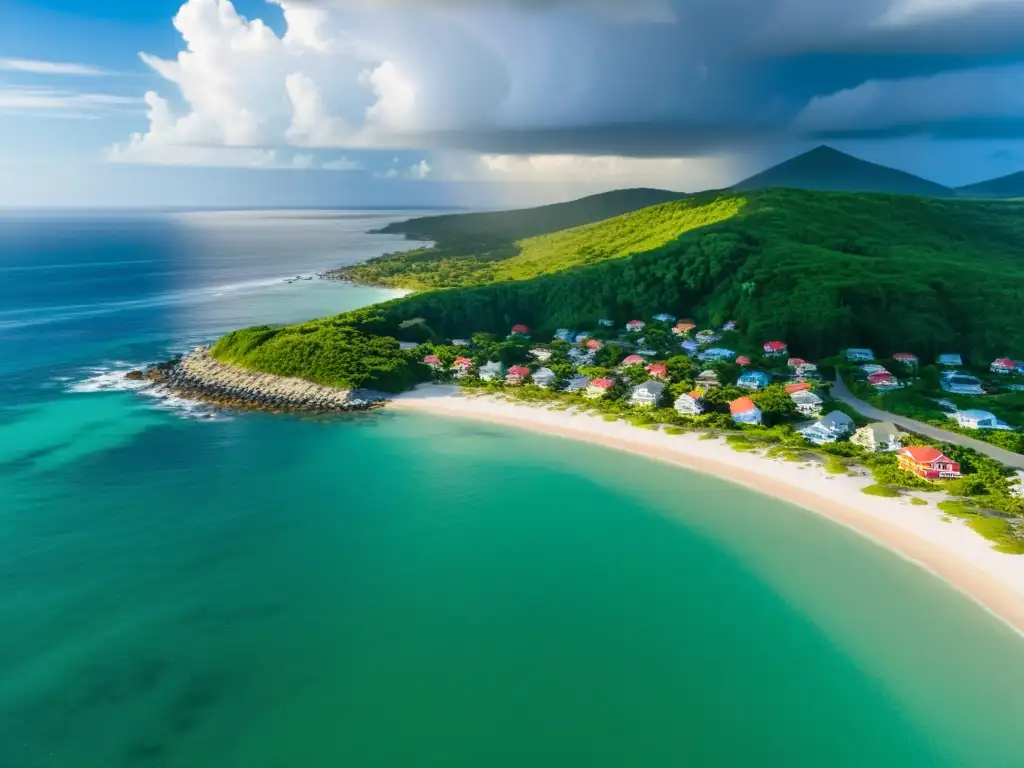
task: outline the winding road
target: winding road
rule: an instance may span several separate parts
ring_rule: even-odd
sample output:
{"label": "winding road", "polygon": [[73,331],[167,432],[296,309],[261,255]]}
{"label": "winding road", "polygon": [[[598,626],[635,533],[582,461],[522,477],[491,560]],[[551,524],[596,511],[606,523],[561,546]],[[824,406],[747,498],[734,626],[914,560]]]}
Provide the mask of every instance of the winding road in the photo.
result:
{"label": "winding road", "polygon": [[832,389],[832,397],[848,405],[866,417],[883,421],[888,421],[905,430],[945,442],[956,444],[973,449],[1010,467],[1017,469],[1024,469],[1024,455],[1018,454],[979,440],[939,428],[929,424],[882,410],[854,396],[837,373]]}

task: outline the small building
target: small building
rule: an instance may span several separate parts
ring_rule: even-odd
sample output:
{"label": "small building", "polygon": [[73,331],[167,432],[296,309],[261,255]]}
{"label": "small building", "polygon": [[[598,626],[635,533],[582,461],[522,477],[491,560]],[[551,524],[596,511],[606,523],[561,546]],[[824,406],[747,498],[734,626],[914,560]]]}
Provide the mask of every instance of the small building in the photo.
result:
{"label": "small building", "polygon": [[854,431],[855,423],[851,417],[840,411],[833,411],[812,425],[799,431],[809,442],[819,445],[836,442]]}
{"label": "small building", "polygon": [[969,429],[988,430],[1012,430],[1013,428],[1008,424],[998,419],[994,414],[981,410],[970,409],[966,410],[960,410],[948,415],[949,418],[955,420],[960,427]]}
{"label": "small building", "polygon": [[749,397],[742,397],[735,400],[730,403],[730,412],[733,419],[736,423],[748,425],[761,423],[762,417],[761,411]]}
{"label": "small building", "polygon": [[632,320],[626,323],[626,331],[632,333],[636,332],[640,332],[646,327],[646,323],[640,320]]}
{"label": "small building", "polygon": [[812,388],[810,384],[805,382],[798,382],[785,385],[785,391],[791,395],[799,392],[810,391]]}
{"label": "small building", "polygon": [[900,383],[889,371],[883,371],[871,374],[866,378],[869,384],[878,390],[886,390],[900,388]]}
{"label": "small building", "polygon": [[659,404],[664,392],[665,384],[663,382],[652,380],[647,381],[632,388],[630,399],[631,404],[643,407],[655,407]]}
{"label": "small building", "polygon": [[940,379],[940,385],[943,390],[955,394],[980,396],[986,394],[981,381],[975,377],[966,374],[953,372],[945,372]]}
{"label": "small building", "polygon": [[798,369],[798,368],[807,364],[807,361],[801,358],[794,357],[790,357],[787,361],[787,367],[794,369]]}
{"label": "small building", "polygon": [[816,380],[820,379],[820,374],[816,365],[812,363],[806,363],[796,368],[795,375],[798,380]]}
{"label": "small building", "polygon": [[576,367],[592,365],[594,361],[594,352],[590,351],[584,351],[578,348],[573,348],[568,352],[568,356]]}
{"label": "small building", "polygon": [[570,329],[564,328],[560,328],[555,331],[554,337],[559,340],[564,341],[568,343],[572,343],[575,336],[575,333]]}
{"label": "small building", "polygon": [[613,380],[605,378],[599,378],[590,382],[587,392],[587,396],[591,398],[599,398],[604,396],[616,384]]}
{"label": "small building", "polygon": [[552,356],[551,350],[540,348],[537,348],[530,350],[529,355],[540,362],[547,362]]}
{"label": "small building", "polygon": [[723,331],[727,332],[736,330],[738,324],[734,321],[730,320],[725,323],[722,328]]}
{"label": "small building", "polygon": [[528,337],[531,331],[529,327],[523,324],[515,324],[511,329],[511,335],[521,337]]}
{"label": "small building", "polygon": [[816,394],[808,390],[802,390],[790,393],[790,398],[793,402],[799,414],[809,417],[816,417],[820,416],[823,406],[823,400]]}
{"label": "small building", "polygon": [[885,452],[898,451],[902,446],[902,437],[895,425],[890,422],[875,422],[857,430],[851,438],[850,442],[862,447],[869,452]]}
{"label": "small building", "polygon": [[590,378],[581,374],[574,374],[568,378],[565,384],[563,385],[562,390],[568,392],[577,392],[587,390],[590,385]]}
{"label": "small building", "polygon": [[545,388],[551,387],[557,378],[555,374],[550,368],[543,367],[533,372],[532,377],[533,383],[540,387]]}
{"label": "small building", "polygon": [[623,367],[627,367],[635,365],[642,365],[646,363],[646,361],[644,357],[638,354],[631,354],[624,359],[621,364]]}
{"label": "small building", "polygon": [[673,323],[676,321],[676,317],[673,315],[665,313],[659,313],[653,317],[654,320],[659,322],[666,323]]}
{"label": "small building", "polygon": [[736,383],[738,387],[755,391],[766,388],[770,383],[770,378],[765,372],[753,370],[754,371],[744,371],[739,377]]}
{"label": "small building", "polygon": [[928,446],[907,446],[898,451],[898,460],[900,468],[927,480],[954,479],[961,477],[960,465],[947,457],[939,450]]}
{"label": "small building", "polygon": [[958,367],[964,365],[960,354],[940,354],[937,359],[939,365],[949,367]]}
{"label": "small building", "polygon": [[871,374],[887,372],[887,369],[881,365],[873,363],[868,363],[860,366],[860,370],[869,375]]}
{"label": "small building", "polygon": [[434,370],[439,370],[442,366],[441,362],[437,355],[428,355],[424,357],[423,362]]}
{"label": "small building", "polygon": [[705,362],[725,362],[733,359],[736,354],[733,350],[715,347],[713,348],[708,348],[698,355],[698,359]]}
{"label": "small building", "polygon": [[603,348],[604,344],[600,341],[596,339],[589,339],[586,343],[586,347],[590,350],[595,352],[600,350]]}
{"label": "small building", "polygon": [[696,341],[690,340],[685,340],[680,345],[681,349],[688,355],[692,356],[698,353],[700,346]]}
{"label": "small building", "polygon": [[414,342],[408,342],[400,341],[399,346],[400,350],[406,351],[413,350],[419,347],[421,344]]}
{"label": "small building", "polygon": [[892,355],[892,359],[893,359],[909,367],[917,367],[919,363],[918,357],[912,353],[900,352]]}
{"label": "small building", "polygon": [[712,370],[706,370],[699,374],[696,380],[700,387],[706,391],[713,388],[721,386],[721,383],[718,374]]}
{"label": "small building", "polygon": [[667,366],[662,363],[652,363],[646,367],[646,370],[649,375],[655,378],[662,379],[668,378]]}
{"label": "small building", "polygon": [[874,360],[875,356],[873,350],[865,348],[850,348],[846,350],[846,357],[849,362],[861,362]]}
{"label": "small building", "polygon": [[711,344],[717,341],[722,337],[711,329],[705,329],[697,332],[695,336],[696,341],[701,345]]}
{"label": "small building", "polygon": [[494,361],[490,361],[479,368],[478,373],[479,378],[483,381],[491,381],[499,378],[503,378],[505,374],[505,366],[500,362]]}
{"label": "small building", "polygon": [[783,341],[768,341],[763,346],[764,355],[771,357],[780,357],[788,354],[788,347]]}
{"label": "small building", "polygon": [[657,355],[657,353],[655,350],[648,348],[641,348],[636,353],[640,355],[646,357],[653,357]]}
{"label": "small building", "polygon": [[466,347],[470,346],[469,340],[463,339],[453,339],[451,343],[453,347],[454,346],[461,347]]}
{"label": "small building", "polygon": [[1005,375],[1008,374],[1017,374],[1017,365],[1012,359],[1006,358],[998,358],[991,363],[990,370],[994,373]]}
{"label": "small building", "polygon": [[513,386],[517,386],[523,384],[530,375],[530,371],[528,367],[516,365],[509,368],[505,380],[506,383]]}
{"label": "small building", "polygon": [[464,357],[459,357],[454,362],[451,370],[452,370],[457,378],[462,378],[468,375],[472,372],[473,362],[471,359]]}
{"label": "small building", "polygon": [[680,321],[672,329],[673,334],[680,336],[686,335],[695,329],[696,325],[694,323],[687,321]]}
{"label": "small building", "polygon": [[749,357],[741,355],[735,359],[735,364],[743,367],[751,365],[751,361]]}
{"label": "small building", "polygon": [[682,415],[687,416],[696,416],[704,413],[703,396],[702,390],[697,389],[687,393],[683,394],[678,397],[674,404],[675,410]]}
{"label": "small building", "polygon": [[603,327],[607,327],[609,328],[614,327],[614,320],[606,318],[598,319],[598,324]]}

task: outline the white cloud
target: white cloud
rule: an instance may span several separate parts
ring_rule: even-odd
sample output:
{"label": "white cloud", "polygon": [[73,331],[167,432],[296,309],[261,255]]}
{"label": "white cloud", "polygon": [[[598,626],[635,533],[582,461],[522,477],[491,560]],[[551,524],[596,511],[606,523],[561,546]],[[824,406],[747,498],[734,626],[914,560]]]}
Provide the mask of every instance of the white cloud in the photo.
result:
{"label": "white cloud", "polygon": [[0,89],[0,110],[25,112],[38,110],[50,112],[69,111],[83,113],[92,113],[131,106],[142,107],[142,102],[136,97],[127,97],[114,94],[79,92],[50,88],[6,87]]}
{"label": "white cloud", "polygon": [[425,159],[410,167],[409,171],[409,175],[413,178],[422,180],[427,178],[433,170]]}
{"label": "white cloud", "polygon": [[596,185],[609,188],[635,186],[669,187],[691,191],[718,187],[734,182],[735,165],[733,159],[714,157],[688,158],[637,158],[614,156],[547,155],[481,155],[475,161],[476,168],[469,171],[472,175],[490,180],[553,184]]}
{"label": "white cloud", "polygon": [[309,169],[314,167],[315,157],[310,154],[295,154],[292,159],[292,166],[297,169]]}
{"label": "white cloud", "polygon": [[106,70],[94,66],[78,63],[25,59],[5,58],[0,58],[0,70],[46,75],[69,76],[101,76],[111,74]]}
{"label": "white cloud", "polygon": [[358,171],[365,170],[364,166],[358,161],[343,156],[337,159],[323,163],[321,167],[325,170],[344,171]]}

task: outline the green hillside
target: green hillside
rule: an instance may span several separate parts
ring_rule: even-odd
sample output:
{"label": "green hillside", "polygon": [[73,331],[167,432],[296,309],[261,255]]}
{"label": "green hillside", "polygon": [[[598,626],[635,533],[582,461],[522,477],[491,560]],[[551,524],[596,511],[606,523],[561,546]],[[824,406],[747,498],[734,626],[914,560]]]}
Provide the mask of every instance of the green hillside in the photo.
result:
{"label": "green hillside", "polygon": [[[750,341],[783,338],[798,355],[819,359],[847,346],[872,346],[882,355],[907,349],[925,359],[948,350],[986,360],[1001,355],[1024,356],[1024,331],[1019,309],[1024,299],[1024,203],[927,199],[917,197],[782,190],[768,190],[653,209],[531,243],[517,263],[521,279],[442,291],[424,292],[355,312],[278,331],[263,329],[232,335],[219,344],[215,354],[250,367],[332,383],[374,385],[376,367],[331,348],[352,343],[361,334],[419,341],[466,336],[482,330],[504,336],[513,323],[524,322],[543,335],[559,327],[591,327],[600,316],[623,321],[663,311],[716,324],[733,318]],[[372,346],[392,389],[416,377],[404,368],[414,364],[396,348]],[[603,244],[605,261],[555,272],[540,254],[545,252],[568,268],[579,263],[580,247]],[[697,213],[712,223],[690,229]],[[628,258],[611,258],[633,248],[645,251]],[[678,226],[678,236],[666,241],[671,226]],[[668,225],[677,211],[690,211]],[[305,340],[293,349],[287,339]]]}
{"label": "green hillside", "polygon": [[966,186],[956,188],[956,193],[961,196],[968,197],[1001,199],[1024,198],[1024,171],[1012,174]]}
{"label": "green hillside", "polygon": [[936,197],[951,197],[953,193],[952,189],[908,173],[860,159],[826,146],[822,146],[770,168],[735,185],[733,189],[741,191],[784,187],[789,188],[830,191],[867,192],[920,195]]}

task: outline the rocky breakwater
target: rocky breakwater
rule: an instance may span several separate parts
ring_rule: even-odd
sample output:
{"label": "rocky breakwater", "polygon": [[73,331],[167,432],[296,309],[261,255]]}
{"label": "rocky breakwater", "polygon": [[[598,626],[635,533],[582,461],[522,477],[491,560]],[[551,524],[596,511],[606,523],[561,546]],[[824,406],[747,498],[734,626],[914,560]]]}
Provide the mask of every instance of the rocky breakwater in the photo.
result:
{"label": "rocky breakwater", "polygon": [[[209,348],[199,348],[180,359],[155,366],[142,375],[184,397],[227,407],[282,412],[296,411],[318,413],[360,411],[382,404],[387,399],[384,394],[363,390],[347,390],[316,384],[306,380],[251,371],[217,361],[211,356]],[[127,376],[137,378],[141,372],[131,372]]]}

